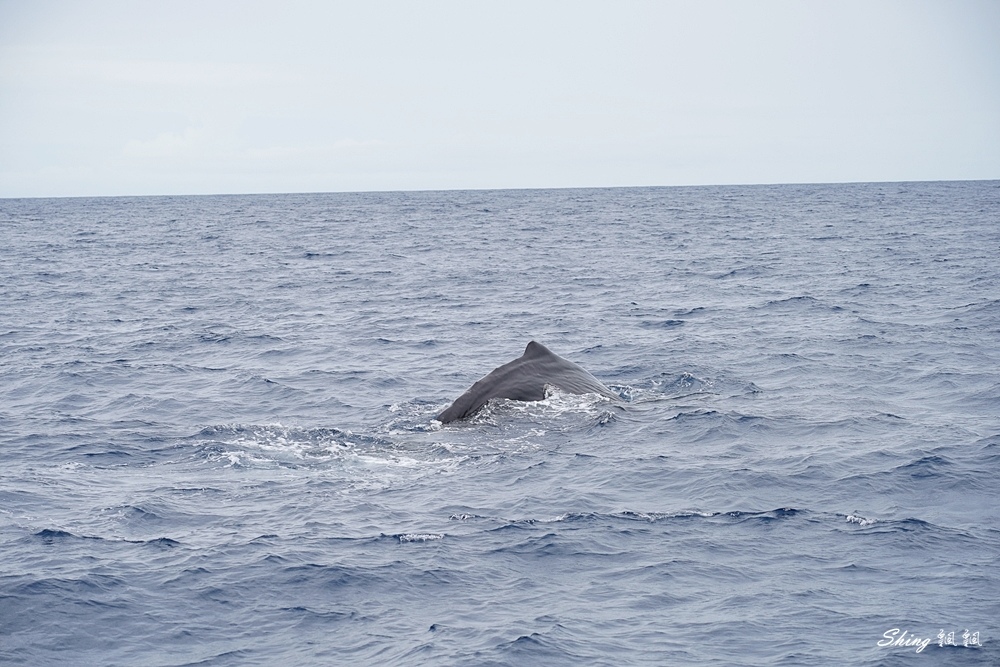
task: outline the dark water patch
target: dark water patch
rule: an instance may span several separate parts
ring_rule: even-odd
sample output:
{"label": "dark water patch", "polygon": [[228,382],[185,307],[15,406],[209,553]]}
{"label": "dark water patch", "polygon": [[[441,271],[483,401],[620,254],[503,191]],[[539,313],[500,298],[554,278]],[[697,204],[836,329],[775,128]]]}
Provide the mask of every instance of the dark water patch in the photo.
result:
{"label": "dark water patch", "polygon": [[103,463],[112,462],[116,462],[126,458],[131,457],[131,453],[121,450],[107,450],[109,451],[93,452],[85,452],[84,456],[88,458],[98,460]]}
{"label": "dark water patch", "polygon": [[665,320],[643,320],[639,323],[644,327],[655,327],[672,328],[681,326],[685,324],[684,320],[674,319],[669,319]]}
{"label": "dark water patch", "polygon": [[[82,600],[88,605],[106,604],[108,602],[95,597],[112,592],[122,590],[128,585],[121,578],[110,575],[92,574],[87,574],[79,578],[42,578],[23,581],[10,589],[17,597],[29,597],[40,594],[52,594],[55,599],[61,599]],[[118,601],[118,605],[124,605],[123,601]]]}
{"label": "dark water patch", "polygon": [[[44,529],[34,534],[34,537],[39,538],[47,544],[53,544],[55,541],[70,538],[75,538],[79,537],[67,531],[55,529]],[[100,539],[102,538],[90,537],[85,537],[81,539]]]}
{"label": "dark water patch", "polygon": [[684,318],[703,317],[709,314],[709,308],[699,306],[687,309],[680,309],[673,311],[676,318]]}
{"label": "dark water patch", "polygon": [[[159,525],[169,525],[171,520],[147,508],[130,505],[120,505],[103,509],[100,514],[121,525],[147,528]],[[167,511],[161,510],[162,515],[168,515]]]}
{"label": "dark water patch", "polygon": [[753,277],[763,275],[767,272],[767,268],[760,266],[747,266],[743,267],[739,267],[714,276],[712,277],[717,280],[724,280],[734,278]]}
{"label": "dark water patch", "polygon": [[827,303],[822,300],[812,296],[803,295],[780,299],[770,300],[759,306],[751,306],[750,310],[760,310],[773,312],[788,311],[800,311],[804,312],[815,311],[822,313],[836,313],[845,311],[843,306]]}
{"label": "dark water patch", "polygon": [[917,460],[897,467],[894,472],[903,474],[915,479],[921,479],[931,477],[936,477],[946,475],[953,466],[953,462],[946,457],[931,455],[925,456]]}
{"label": "dark water patch", "polygon": [[1000,464],[1000,434],[978,440],[974,443],[979,449],[979,459],[984,465],[988,466],[992,469],[997,469],[998,464]]}
{"label": "dark water patch", "polygon": [[79,535],[71,532],[58,529],[44,529],[30,536],[47,545],[52,545],[70,542],[99,542],[107,544],[117,543],[147,545],[158,547],[172,548],[180,546],[180,542],[166,537],[161,537],[145,540],[118,538],[112,538],[90,535]]}

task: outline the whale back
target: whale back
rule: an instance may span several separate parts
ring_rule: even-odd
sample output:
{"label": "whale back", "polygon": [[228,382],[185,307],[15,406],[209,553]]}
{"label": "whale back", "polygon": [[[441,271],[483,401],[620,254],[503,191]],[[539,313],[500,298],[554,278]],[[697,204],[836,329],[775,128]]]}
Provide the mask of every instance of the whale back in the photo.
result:
{"label": "whale back", "polygon": [[481,408],[492,398],[503,398],[522,401],[535,401],[544,399],[546,386],[552,386],[566,392],[576,394],[595,393],[617,399],[616,395],[582,367],[555,354],[543,345],[532,340],[526,347],[522,356],[497,368],[475,383],[448,408],[436,418],[445,423],[469,417]]}

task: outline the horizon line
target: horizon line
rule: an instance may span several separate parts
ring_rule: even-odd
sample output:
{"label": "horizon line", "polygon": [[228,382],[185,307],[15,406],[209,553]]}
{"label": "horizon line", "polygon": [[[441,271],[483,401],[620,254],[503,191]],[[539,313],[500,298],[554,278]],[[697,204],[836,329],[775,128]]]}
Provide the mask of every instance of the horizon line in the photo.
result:
{"label": "horizon line", "polygon": [[273,191],[194,193],[126,194],[64,195],[0,196],[0,200],[61,199],[155,198],[170,197],[228,197],[251,196],[379,194],[471,192],[537,191],[641,189],[741,187],[799,186],[850,185],[957,183],[979,183],[1000,182],[1000,178],[961,178],[949,179],[862,181],[849,180],[843,181],[811,181],[732,183],[711,183],[668,185],[565,186],[549,187],[502,187],[434,188],[304,191]]}

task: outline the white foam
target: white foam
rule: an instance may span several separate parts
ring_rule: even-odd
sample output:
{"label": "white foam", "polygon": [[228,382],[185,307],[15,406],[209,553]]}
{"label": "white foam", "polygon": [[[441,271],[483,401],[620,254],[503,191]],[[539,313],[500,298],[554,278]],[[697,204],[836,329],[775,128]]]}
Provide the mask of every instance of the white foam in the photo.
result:
{"label": "white foam", "polygon": [[402,534],[398,536],[400,543],[417,542],[423,542],[439,540],[443,539],[444,534],[435,534],[429,533],[425,534],[417,533],[409,533],[407,534]]}
{"label": "white foam", "polygon": [[870,519],[862,517],[858,515],[852,514],[846,515],[846,521],[852,523],[856,523],[863,527],[869,526],[874,524],[878,521],[875,519]]}

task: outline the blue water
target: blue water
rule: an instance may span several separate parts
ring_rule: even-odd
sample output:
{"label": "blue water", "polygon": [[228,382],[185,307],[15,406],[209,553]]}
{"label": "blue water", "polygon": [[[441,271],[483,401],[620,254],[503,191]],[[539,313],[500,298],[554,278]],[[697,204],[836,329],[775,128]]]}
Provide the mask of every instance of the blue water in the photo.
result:
{"label": "blue water", "polygon": [[[298,665],[322,664],[467,665],[827,665],[1000,665],[1000,182],[13,200],[0,202],[0,663],[16,665]],[[441,426],[433,417],[483,374],[518,356],[532,338],[589,370],[623,399],[555,394],[538,403],[496,402],[470,421]],[[878,644],[893,629],[932,640],[925,650]],[[938,647],[942,629],[959,645]]]}

